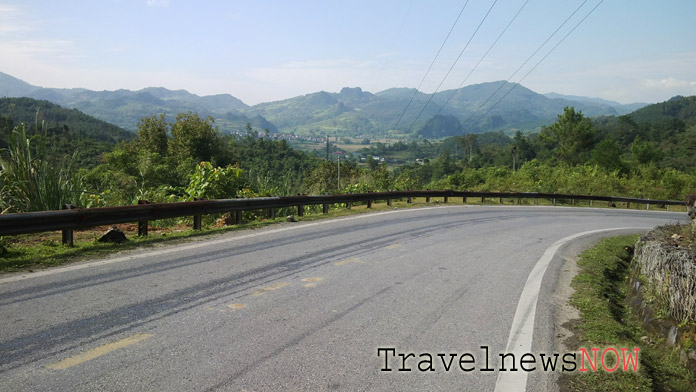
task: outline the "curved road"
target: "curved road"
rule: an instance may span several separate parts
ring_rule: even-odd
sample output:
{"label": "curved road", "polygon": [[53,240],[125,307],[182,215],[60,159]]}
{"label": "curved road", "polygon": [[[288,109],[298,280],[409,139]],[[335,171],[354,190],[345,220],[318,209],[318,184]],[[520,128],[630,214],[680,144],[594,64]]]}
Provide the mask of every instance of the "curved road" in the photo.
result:
{"label": "curved road", "polygon": [[657,225],[686,220],[684,213],[585,208],[446,206],[384,212],[316,222],[287,224],[254,231],[235,232],[175,247],[169,246],[34,273],[0,276],[0,390],[128,391],[257,390],[495,390],[553,390],[558,372],[500,372],[500,353],[517,352],[517,367],[526,341],[538,360],[540,352],[551,356],[555,350],[553,319],[556,307],[551,299],[567,247],[588,246],[599,237],[619,233],[614,231],[586,232],[616,228],[638,228],[638,232]]}

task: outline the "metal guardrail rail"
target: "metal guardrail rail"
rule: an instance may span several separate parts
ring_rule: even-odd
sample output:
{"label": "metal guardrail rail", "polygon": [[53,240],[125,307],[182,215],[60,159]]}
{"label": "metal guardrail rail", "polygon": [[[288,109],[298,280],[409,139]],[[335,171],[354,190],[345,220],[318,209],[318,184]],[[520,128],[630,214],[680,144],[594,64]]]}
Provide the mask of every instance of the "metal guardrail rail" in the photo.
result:
{"label": "metal guardrail rail", "polygon": [[236,212],[236,222],[241,224],[241,212],[247,210],[258,210],[267,209],[271,211],[271,216],[275,216],[274,211],[279,208],[298,207],[298,216],[303,216],[304,206],[323,204],[325,214],[330,204],[345,203],[366,202],[369,209],[373,201],[386,200],[389,205],[393,199],[406,199],[410,202],[412,198],[443,198],[446,203],[448,198],[463,197],[465,203],[468,197],[519,199],[541,199],[560,200],[579,200],[604,201],[609,203],[624,202],[630,207],[630,203],[664,205],[684,205],[682,201],[659,200],[606,196],[508,192],[480,192],[444,190],[438,191],[429,190],[425,191],[400,191],[348,194],[324,195],[303,195],[282,197],[243,198],[235,199],[201,200],[189,202],[159,203],[148,203],[126,206],[91,208],[73,208],[61,210],[4,214],[0,215],[0,236],[41,232],[59,230],[63,230],[63,242],[72,243],[72,230],[102,225],[139,222],[139,235],[147,235],[147,221],[177,217],[194,216],[194,229],[201,229],[201,215],[220,213]]}

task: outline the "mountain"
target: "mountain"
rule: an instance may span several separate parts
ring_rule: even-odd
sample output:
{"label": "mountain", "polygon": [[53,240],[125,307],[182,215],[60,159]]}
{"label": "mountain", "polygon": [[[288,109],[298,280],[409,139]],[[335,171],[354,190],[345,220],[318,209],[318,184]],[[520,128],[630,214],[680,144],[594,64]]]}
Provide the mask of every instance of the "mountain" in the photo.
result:
{"label": "mountain", "polygon": [[633,112],[629,116],[635,123],[648,123],[653,124],[668,121],[679,120],[688,125],[696,125],[696,96],[685,97],[681,96],[675,96],[667,101],[646,106]]}
{"label": "mountain", "polygon": [[276,128],[264,119],[246,117],[242,112],[248,108],[242,101],[228,94],[221,94],[201,97],[183,90],[170,90],[159,87],[152,87],[139,90],[94,91],[80,88],[68,89],[44,88],[32,85],[0,72],[0,94],[9,97],[25,97],[53,102],[64,107],[74,108],[105,121],[131,131],[136,130],[138,121],[144,117],[165,113],[171,122],[178,113],[193,111],[204,117],[209,116],[223,120],[218,123],[222,131],[243,130],[248,122],[255,126],[265,124],[272,132]]}
{"label": "mountain", "polygon": [[41,87],[32,86],[32,85],[21,80],[13,77],[4,73],[0,72],[0,97],[19,97],[26,96],[35,90],[39,89]]}
{"label": "mountain", "polygon": [[[366,136],[373,133],[391,129],[402,135],[419,135],[427,137],[444,137],[458,134],[502,130],[520,130],[529,131],[554,122],[565,106],[573,106],[588,116],[611,115],[619,114],[612,106],[598,103],[573,101],[560,98],[551,99],[519,85],[499,81],[468,86],[460,89],[439,92],[432,96],[412,89],[394,88],[373,94],[357,88],[344,88],[338,93],[320,92],[269,103],[261,103],[250,108],[245,112],[263,116],[283,130],[314,134],[336,134],[352,136]],[[434,131],[433,126],[441,128]]]}
{"label": "mountain", "polygon": [[627,114],[646,106],[650,104],[646,103],[640,103],[622,104],[618,102],[614,101],[607,100],[599,98],[594,98],[572,95],[565,95],[551,92],[553,93],[544,94],[547,98],[555,99],[559,98],[571,101],[582,102],[588,102],[597,104],[602,105],[607,105],[613,107],[617,112],[617,114],[622,115]]}
{"label": "mountain", "polygon": [[38,118],[39,123],[43,122],[47,129],[59,129],[67,130],[72,134],[91,138],[96,140],[114,143],[132,138],[133,134],[117,126],[88,115],[76,109],[67,109],[53,103],[29,98],[0,98],[0,115],[10,126],[25,123],[28,127],[33,128]]}
{"label": "mountain", "polygon": [[48,145],[62,155],[76,155],[75,159],[80,168],[97,164],[100,160],[102,153],[111,151],[118,142],[132,139],[134,134],[119,127],[83,113],[76,109],[67,109],[53,103],[29,98],[0,98],[0,147],[5,147],[10,133],[14,126],[24,123],[31,134],[37,125],[46,131],[49,138]]}
{"label": "mountain", "polygon": [[300,135],[323,136],[327,135],[378,138],[390,135],[400,137],[415,136],[436,138],[469,133],[479,133],[489,131],[534,131],[553,123],[566,106],[573,106],[588,117],[620,115],[628,110],[628,106],[609,101],[579,97],[539,94],[521,85],[502,81],[483,83],[440,92],[433,95],[407,88],[393,88],[372,94],[357,87],[347,87],[336,93],[322,91],[278,101],[249,106],[229,94],[199,96],[186,91],[152,87],[136,91],[122,90],[100,92],[83,89],[56,89],[33,86],[0,72],[0,91],[50,101],[66,107],[74,108],[132,131],[141,118],[165,112],[171,122],[178,113],[192,111],[202,116],[212,116],[223,132],[243,131],[249,122],[255,130],[268,129],[272,132],[294,132]]}

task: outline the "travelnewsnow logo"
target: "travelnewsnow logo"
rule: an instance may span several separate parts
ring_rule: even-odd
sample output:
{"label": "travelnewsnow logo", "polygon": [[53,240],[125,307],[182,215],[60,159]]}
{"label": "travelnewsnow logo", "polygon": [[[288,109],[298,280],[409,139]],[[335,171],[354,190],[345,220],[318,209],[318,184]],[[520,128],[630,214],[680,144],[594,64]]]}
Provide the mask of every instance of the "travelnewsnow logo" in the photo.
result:
{"label": "travelnewsnow logo", "polygon": [[571,372],[578,371],[582,372],[603,370],[607,372],[614,372],[618,370],[637,372],[639,367],[639,356],[640,348],[617,348],[609,347],[604,349],[596,348],[580,348],[578,352],[570,352],[562,355],[558,353],[549,354],[541,353],[537,354],[529,353],[518,354],[510,353],[491,354],[488,346],[480,346],[481,350],[478,357],[473,353],[432,353],[397,352],[397,348],[381,347],[377,348],[377,356],[384,359],[383,365],[380,370],[384,372],[398,371],[405,372],[418,371],[422,372],[455,371],[470,372],[474,371],[489,372],[523,371],[528,372],[537,371],[552,372],[558,370],[565,372]]}

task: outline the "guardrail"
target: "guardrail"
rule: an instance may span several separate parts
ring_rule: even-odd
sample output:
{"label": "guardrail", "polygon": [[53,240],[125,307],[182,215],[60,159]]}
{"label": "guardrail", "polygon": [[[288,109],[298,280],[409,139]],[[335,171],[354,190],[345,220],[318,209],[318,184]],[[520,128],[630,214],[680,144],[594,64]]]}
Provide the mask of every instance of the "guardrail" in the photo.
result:
{"label": "guardrail", "polygon": [[94,226],[138,222],[139,226],[139,235],[147,235],[148,221],[168,218],[194,216],[194,229],[201,229],[201,215],[220,213],[236,212],[235,220],[237,224],[241,223],[242,211],[268,209],[271,216],[275,216],[275,209],[293,207],[298,209],[297,216],[302,216],[306,205],[323,205],[323,212],[328,213],[329,204],[346,203],[348,208],[354,202],[366,202],[369,209],[373,201],[386,200],[390,206],[393,199],[406,199],[410,203],[413,198],[425,198],[428,203],[431,198],[443,198],[446,203],[449,198],[462,197],[465,204],[468,197],[481,197],[484,202],[486,198],[517,199],[519,205],[522,199],[534,199],[537,205],[539,199],[550,199],[555,206],[557,200],[577,200],[604,201],[610,203],[625,202],[629,209],[631,203],[646,204],[648,209],[650,204],[667,206],[672,205],[684,205],[682,201],[659,200],[606,196],[556,194],[547,193],[489,192],[455,191],[450,190],[436,191],[400,191],[328,195],[303,195],[283,197],[243,198],[236,199],[200,200],[190,202],[156,203],[143,202],[137,205],[93,208],[73,208],[69,206],[63,210],[4,214],[0,215],[0,236],[59,230],[63,230],[63,243],[72,244],[72,230]]}

